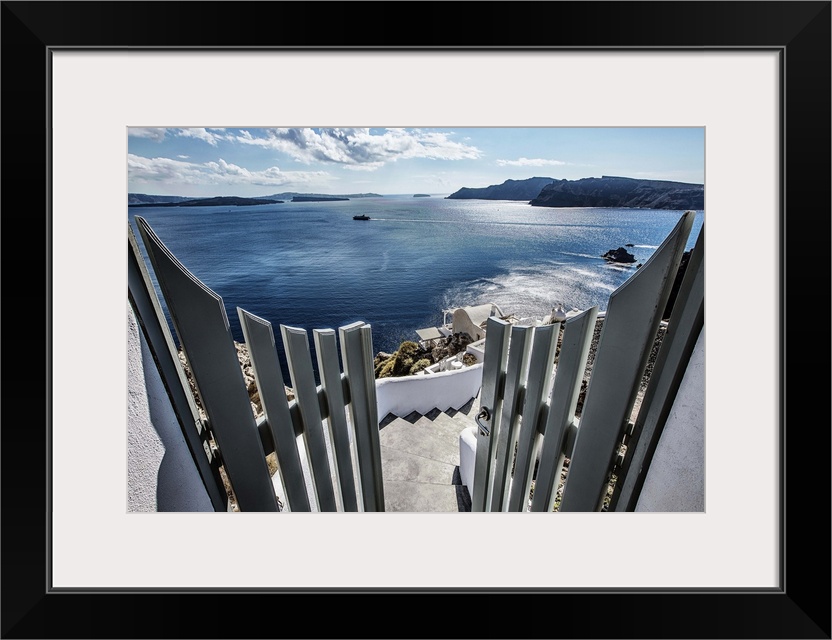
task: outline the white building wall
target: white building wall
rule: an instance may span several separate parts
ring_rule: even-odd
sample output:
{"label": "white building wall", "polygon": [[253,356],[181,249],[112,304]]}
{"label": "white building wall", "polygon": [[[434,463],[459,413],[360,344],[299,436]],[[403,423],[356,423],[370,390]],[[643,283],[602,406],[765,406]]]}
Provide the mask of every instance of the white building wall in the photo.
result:
{"label": "white building wall", "polygon": [[214,511],[213,507],[184,438],[151,353],[139,328],[133,311],[128,303],[128,420],[127,437],[128,479],[127,512],[179,512]]}
{"label": "white building wall", "polygon": [[692,354],[652,460],[635,511],[650,512],[704,512],[704,461],[705,390],[704,327]]}

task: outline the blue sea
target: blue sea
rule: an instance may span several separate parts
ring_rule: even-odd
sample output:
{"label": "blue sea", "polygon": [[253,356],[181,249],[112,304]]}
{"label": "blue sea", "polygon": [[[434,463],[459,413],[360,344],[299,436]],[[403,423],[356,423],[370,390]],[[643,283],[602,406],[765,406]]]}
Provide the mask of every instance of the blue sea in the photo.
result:
{"label": "blue sea", "polygon": [[[601,208],[546,208],[515,201],[462,200],[408,195],[349,199],[335,202],[298,202],[240,207],[130,207],[128,217],[141,244],[134,217],[142,216],[176,257],[198,278],[222,298],[235,340],[243,341],[236,308],[242,308],[273,323],[278,342],[280,323],[310,330],[320,328],[336,328],[360,320],[372,325],[374,351],[395,351],[403,340],[417,340],[416,330],[441,324],[444,309],[493,302],[507,315],[543,318],[558,301],[568,308],[584,309],[596,305],[605,310],[609,295],[635,273],[636,267],[610,264],[601,257],[608,250],[627,245],[639,263],[646,262],[677,223],[683,211]],[[704,212],[698,211],[686,248],[693,248],[703,223]],[[370,215],[370,221],[353,221],[358,214]]]}

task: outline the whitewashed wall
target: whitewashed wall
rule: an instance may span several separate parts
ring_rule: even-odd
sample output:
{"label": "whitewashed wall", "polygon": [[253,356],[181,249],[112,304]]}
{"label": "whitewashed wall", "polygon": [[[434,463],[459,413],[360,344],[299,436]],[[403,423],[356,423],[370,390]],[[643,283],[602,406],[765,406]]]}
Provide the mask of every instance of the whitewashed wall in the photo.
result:
{"label": "whitewashed wall", "polygon": [[705,384],[704,327],[696,344],[673,405],[659,440],[636,507],[636,511],[661,512],[705,512],[704,498],[705,442],[704,437],[705,415]]}
{"label": "whitewashed wall", "polygon": [[423,414],[435,408],[444,411],[450,408],[457,409],[463,406],[477,394],[482,384],[482,371],[483,365],[479,363],[462,369],[432,374],[376,379],[376,390],[378,409],[378,419],[383,420],[390,412],[399,417],[404,417],[416,411]]}
{"label": "whitewashed wall", "polygon": [[214,510],[184,438],[151,353],[139,328],[133,311],[128,303],[128,401],[127,448],[128,469],[127,512],[213,512]]}

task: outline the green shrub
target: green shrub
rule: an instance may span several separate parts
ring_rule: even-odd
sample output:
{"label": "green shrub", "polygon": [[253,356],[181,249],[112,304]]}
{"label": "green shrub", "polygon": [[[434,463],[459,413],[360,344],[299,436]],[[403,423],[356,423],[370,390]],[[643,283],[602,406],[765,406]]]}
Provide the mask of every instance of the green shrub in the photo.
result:
{"label": "green shrub", "polygon": [[432,364],[430,360],[426,358],[422,358],[424,359],[420,359],[413,364],[409,371],[410,375],[416,374]]}
{"label": "green shrub", "polygon": [[[420,371],[433,362],[429,359],[424,357],[426,354],[416,342],[410,341],[403,341],[400,345],[398,350],[385,359],[377,358],[375,362],[374,373],[376,378],[394,377],[405,376]],[[427,364],[420,364],[423,362]]]}
{"label": "green shrub", "polygon": [[412,357],[419,353],[421,349],[417,343],[412,341],[405,341],[401,343],[397,352],[399,355],[407,357]]}
{"label": "green shrub", "polygon": [[381,366],[378,371],[377,376],[379,378],[394,377],[393,369],[396,362],[396,357],[391,357],[383,364]]}

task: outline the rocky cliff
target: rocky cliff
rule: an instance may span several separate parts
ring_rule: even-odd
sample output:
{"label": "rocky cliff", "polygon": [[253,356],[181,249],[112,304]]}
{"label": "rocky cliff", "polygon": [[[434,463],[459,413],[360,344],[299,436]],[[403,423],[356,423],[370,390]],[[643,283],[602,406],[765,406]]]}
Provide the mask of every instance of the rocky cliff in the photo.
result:
{"label": "rocky cliff", "polygon": [[645,180],[621,177],[602,176],[601,178],[586,178],[572,181],[566,180],[557,180],[542,187],[538,195],[530,200],[532,206],[560,207],[627,207],[674,210],[704,210],[704,185],[699,184],[654,180]]}

